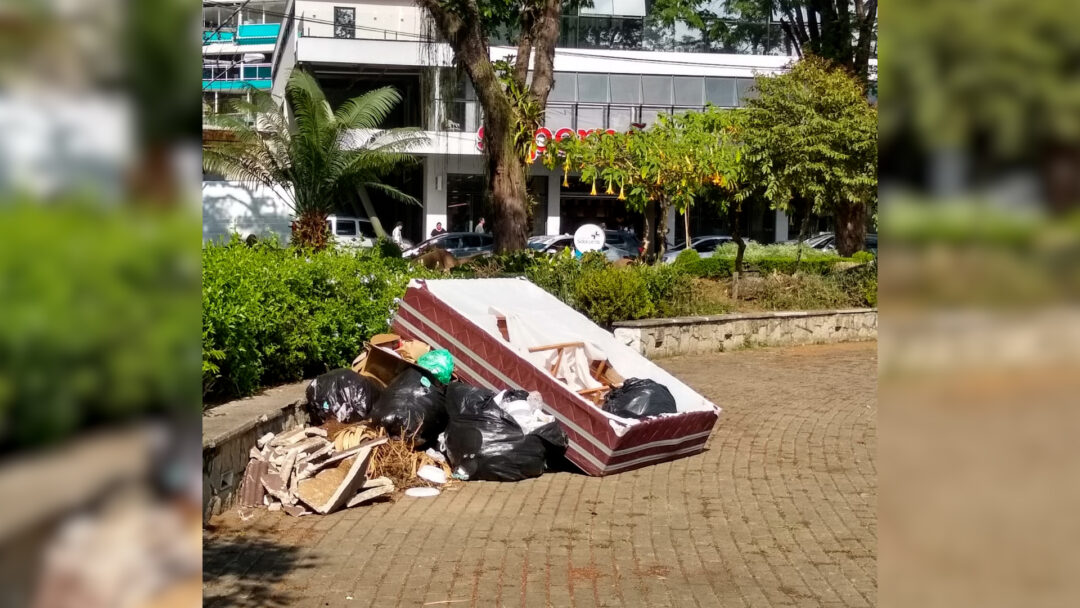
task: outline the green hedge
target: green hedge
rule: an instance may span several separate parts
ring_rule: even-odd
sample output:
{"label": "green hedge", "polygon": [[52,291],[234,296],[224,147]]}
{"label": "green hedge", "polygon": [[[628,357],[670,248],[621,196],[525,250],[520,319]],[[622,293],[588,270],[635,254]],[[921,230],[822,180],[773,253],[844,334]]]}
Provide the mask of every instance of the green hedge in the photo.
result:
{"label": "green hedge", "polygon": [[190,246],[200,241],[198,219],[181,212],[100,203],[91,196],[71,197],[46,203],[23,198],[0,205],[0,411],[0,449],[26,447],[58,442],[89,426],[114,424],[152,413],[171,413],[192,416],[199,411],[198,370],[194,357],[199,311],[194,301],[198,290],[198,260]]}
{"label": "green hedge", "polygon": [[[743,263],[744,272],[791,274],[799,273],[822,275],[830,273],[838,263],[864,263],[874,258],[871,253],[860,252],[851,258],[843,258],[833,252],[825,252],[805,247],[799,259],[796,245],[759,245],[753,244],[746,247]],[[674,265],[693,277],[714,279],[731,277],[735,269],[736,246],[732,244],[724,244],[711,256],[703,259],[695,250],[683,250],[675,260]]]}
{"label": "green hedge", "polygon": [[225,245],[203,248],[203,355],[202,372],[204,397],[214,400],[251,394],[263,386],[297,380],[349,364],[368,337],[387,330],[394,299],[402,295],[410,278],[431,275],[400,258],[381,256],[379,247],[365,253],[342,249],[313,252],[263,243],[250,247],[236,239]]}
{"label": "green hedge", "polygon": [[[402,296],[411,277],[446,275],[420,269],[378,247],[370,251],[329,250],[317,253],[263,243],[250,247],[236,239],[224,245],[210,245],[203,250],[203,348],[202,371],[204,396],[212,401],[251,394],[265,386],[302,379],[348,364],[369,336],[386,330],[395,298]],[[568,252],[553,256],[532,252],[493,256],[454,268],[451,277],[523,276],[605,327],[622,320],[696,314],[695,302],[691,301],[692,277],[720,278],[732,275],[733,258],[723,253],[703,260],[692,251],[681,254],[674,265],[613,267],[601,254],[588,254],[578,260]],[[853,304],[864,299],[876,302],[876,264],[866,264],[874,270],[831,272],[841,257],[812,254],[799,264],[800,275],[813,279],[798,290],[797,298],[789,297],[787,285],[761,291],[761,300],[775,307],[821,300],[838,301],[851,296]],[[752,256],[755,266],[774,277],[795,270],[794,260],[773,249],[755,248]]]}

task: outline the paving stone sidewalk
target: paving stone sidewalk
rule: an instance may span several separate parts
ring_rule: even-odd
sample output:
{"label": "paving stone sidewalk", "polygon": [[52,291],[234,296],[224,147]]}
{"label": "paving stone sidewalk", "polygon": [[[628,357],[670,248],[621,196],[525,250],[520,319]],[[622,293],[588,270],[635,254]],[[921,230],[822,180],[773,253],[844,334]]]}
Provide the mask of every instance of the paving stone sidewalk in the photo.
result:
{"label": "paving stone sidewalk", "polygon": [[206,606],[348,606],[681,606],[870,606],[876,604],[876,394],[876,342],[752,350],[659,360],[660,364],[725,409],[704,454],[609,477],[594,478],[572,473],[554,473],[519,483],[469,482],[434,499],[409,499],[299,519],[260,510],[252,520],[239,522],[234,511],[214,519],[204,541],[204,597]]}

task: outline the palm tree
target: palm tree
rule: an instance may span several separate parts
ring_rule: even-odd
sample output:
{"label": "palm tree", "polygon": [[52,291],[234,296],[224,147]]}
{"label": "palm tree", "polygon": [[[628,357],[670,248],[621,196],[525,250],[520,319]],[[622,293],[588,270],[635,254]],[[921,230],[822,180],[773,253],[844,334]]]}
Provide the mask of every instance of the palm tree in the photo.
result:
{"label": "palm tree", "polygon": [[[328,236],[326,217],[336,210],[340,201],[349,200],[357,193],[365,199],[367,190],[376,190],[402,202],[420,204],[414,198],[380,181],[381,177],[400,165],[417,161],[407,150],[427,139],[416,129],[378,129],[381,123],[402,97],[391,87],[381,88],[350,99],[333,111],[316,79],[306,72],[294,70],[287,84],[286,95],[292,110],[292,120],[267,91],[251,90],[248,98],[234,101],[231,112],[209,116],[210,124],[223,128],[215,138],[204,137],[203,164],[205,170],[221,174],[226,178],[261,183],[284,195],[296,216],[292,230],[292,242],[300,246],[325,247]],[[363,201],[378,232],[383,231],[367,200]]]}

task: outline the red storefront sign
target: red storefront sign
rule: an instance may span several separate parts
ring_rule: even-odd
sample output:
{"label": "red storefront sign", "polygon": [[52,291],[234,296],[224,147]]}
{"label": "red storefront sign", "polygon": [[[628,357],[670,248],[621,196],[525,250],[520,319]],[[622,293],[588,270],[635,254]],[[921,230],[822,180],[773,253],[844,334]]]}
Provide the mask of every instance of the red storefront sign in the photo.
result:
{"label": "red storefront sign", "polygon": [[[535,131],[534,136],[535,150],[530,154],[533,161],[538,155],[543,153],[546,149],[547,144],[554,137],[555,141],[560,141],[576,135],[583,140],[589,135],[596,132],[605,132],[614,135],[616,132],[612,129],[590,129],[588,130],[580,129],[576,131],[568,128],[562,128],[558,130],[553,134],[551,130],[545,127],[540,127]],[[477,133],[477,149],[483,151],[484,128],[481,125]]]}

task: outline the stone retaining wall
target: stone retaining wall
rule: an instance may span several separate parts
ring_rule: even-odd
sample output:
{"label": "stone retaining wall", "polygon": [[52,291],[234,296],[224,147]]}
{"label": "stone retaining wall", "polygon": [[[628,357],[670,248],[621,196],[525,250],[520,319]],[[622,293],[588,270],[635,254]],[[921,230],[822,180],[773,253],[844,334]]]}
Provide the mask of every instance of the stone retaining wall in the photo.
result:
{"label": "stone retaining wall", "polygon": [[305,382],[272,389],[261,395],[218,406],[204,414],[203,445],[203,498],[204,520],[233,506],[249,457],[250,449],[256,445],[257,439],[268,432],[278,433],[308,424],[308,416],[302,405]]}
{"label": "stone retaining wall", "polygon": [[877,309],[848,309],[843,310],[743,313],[710,316],[616,322],[614,329],[615,338],[649,358],[716,352],[754,346],[778,346],[868,340],[877,339]]}

